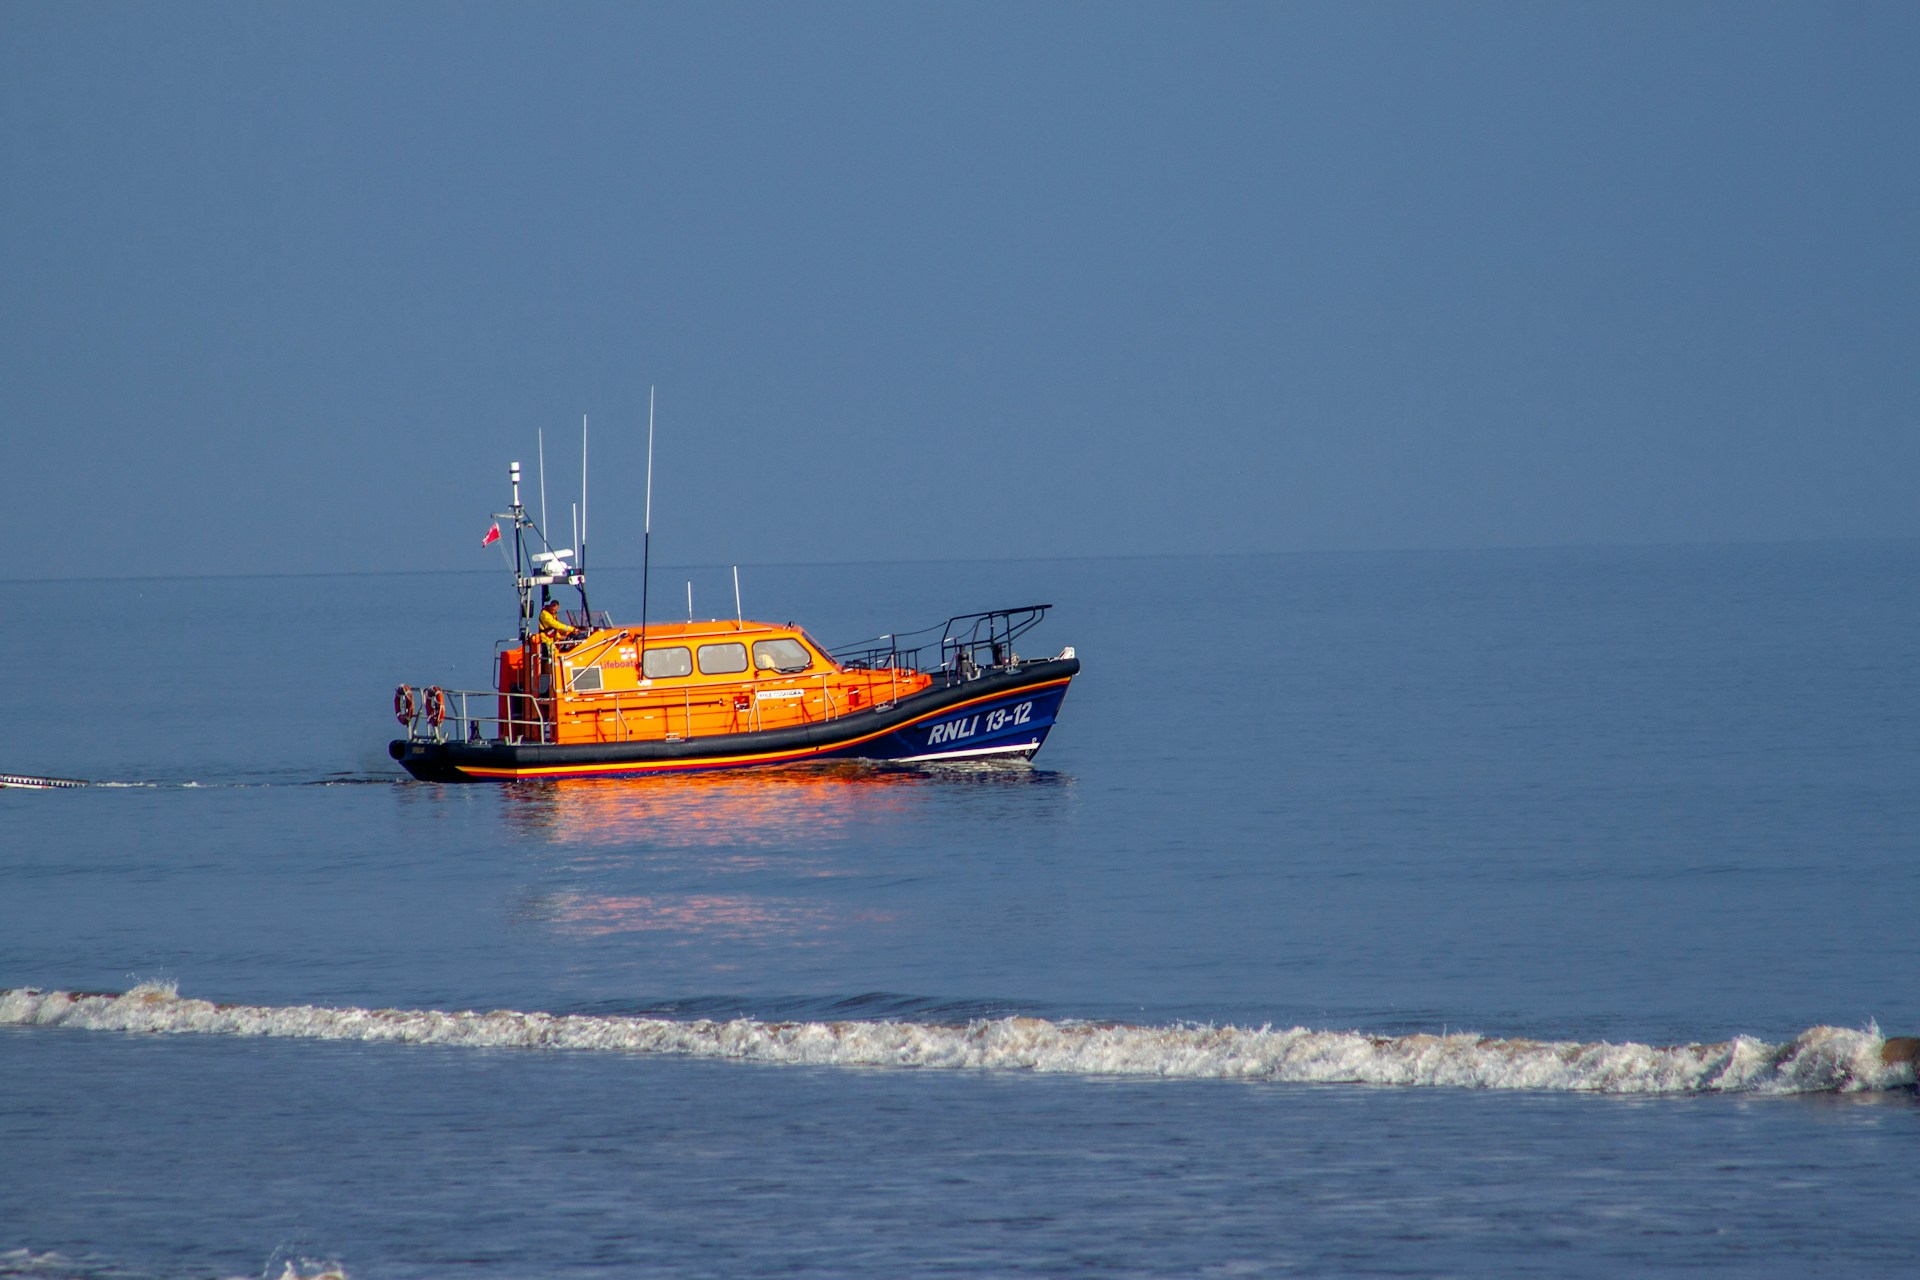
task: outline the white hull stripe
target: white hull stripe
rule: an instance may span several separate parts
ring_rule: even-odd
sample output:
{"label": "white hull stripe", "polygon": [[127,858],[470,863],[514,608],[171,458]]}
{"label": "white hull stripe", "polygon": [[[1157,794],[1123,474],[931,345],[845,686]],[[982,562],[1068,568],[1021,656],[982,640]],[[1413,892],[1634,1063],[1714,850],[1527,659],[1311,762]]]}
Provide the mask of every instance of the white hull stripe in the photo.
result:
{"label": "white hull stripe", "polygon": [[899,762],[906,762],[977,757],[1038,751],[1040,743],[1036,740],[1023,743],[991,747],[916,755],[896,758]]}

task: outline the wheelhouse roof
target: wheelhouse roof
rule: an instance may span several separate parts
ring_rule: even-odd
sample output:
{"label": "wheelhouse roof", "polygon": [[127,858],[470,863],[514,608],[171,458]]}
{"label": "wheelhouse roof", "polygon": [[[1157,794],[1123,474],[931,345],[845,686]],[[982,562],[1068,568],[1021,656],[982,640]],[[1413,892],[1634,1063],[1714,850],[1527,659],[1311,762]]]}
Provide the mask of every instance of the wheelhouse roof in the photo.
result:
{"label": "wheelhouse roof", "polygon": [[691,622],[649,623],[643,628],[636,624],[602,630],[595,633],[600,634],[607,630],[628,632],[637,637],[643,632],[650,643],[656,640],[731,637],[754,634],[773,634],[799,637],[804,635],[804,629],[792,624],[775,624],[751,620],[735,621],[721,619]]}

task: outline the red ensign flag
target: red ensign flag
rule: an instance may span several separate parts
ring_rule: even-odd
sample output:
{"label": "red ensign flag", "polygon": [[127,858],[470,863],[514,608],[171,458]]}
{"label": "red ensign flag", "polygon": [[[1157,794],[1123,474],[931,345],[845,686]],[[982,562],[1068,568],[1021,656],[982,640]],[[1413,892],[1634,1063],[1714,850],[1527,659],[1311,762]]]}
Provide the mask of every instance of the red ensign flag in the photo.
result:
{"label": "red ensign flag", "polygon": [[483,547],[490,545],[496,541],[502,536],[497,522],[492,524],[483,539],[482,543]]}

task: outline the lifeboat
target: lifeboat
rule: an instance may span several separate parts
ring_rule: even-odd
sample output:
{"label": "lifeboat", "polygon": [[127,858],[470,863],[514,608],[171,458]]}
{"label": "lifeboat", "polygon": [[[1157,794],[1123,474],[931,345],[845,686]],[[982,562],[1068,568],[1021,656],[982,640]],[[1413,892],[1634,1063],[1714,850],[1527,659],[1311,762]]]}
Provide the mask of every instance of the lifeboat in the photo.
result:
{"label": "lifeboat", "polygon": [[[512,523],[519,634],[499,647],[492,690],[459,690],[401,685],[393,708],[407,735],[389,742],[389,755],[418,780],[448,782],[623,776],[848,760],[924,762],[1030,758],[1044,743],[1079,664],[1071,647],[1051,657],[1022,658],[1014,645],[1043,619],[1050,605],[1027,605],[952,616],[941,626],[831,652],[799,626],[746,620],[618,625],[588,604],[584,568],[570,565],[571,550],[554,551],[520,504],[518,463],[512,466],[513,503],[495,519]],[[558,610],[555,590],[577,589],[579,608]]]}

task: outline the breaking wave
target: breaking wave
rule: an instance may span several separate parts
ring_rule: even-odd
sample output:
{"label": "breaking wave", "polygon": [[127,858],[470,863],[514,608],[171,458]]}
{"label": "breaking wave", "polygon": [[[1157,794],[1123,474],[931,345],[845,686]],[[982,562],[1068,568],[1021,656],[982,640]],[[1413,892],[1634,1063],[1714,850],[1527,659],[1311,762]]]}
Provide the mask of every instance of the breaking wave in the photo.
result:
{"label": "breaking wave", "polygon": [[1920,1039],[1817,1026],[1779,1045],[1742,1036],[1718,1043],[1666,1046],[1493,1038],[1470,1034],[1381,1036],[1352,1032],[1061,1022],[1016,1016],[952,1025],[898,1021],[669,1020],[652,1017],[236,1005],[182,998],[169,986],[143,985],[124,993],[74,993],[20,989],[0,991],[0,1026],[38,1026],[126,1032],[260,1036],[467,1047],[659,1054],[787,1064],[969,1070],[1015,1070],[1076,1075],[1481,1088],[1635,1094],[1867,1092],[1915,1087]]}

